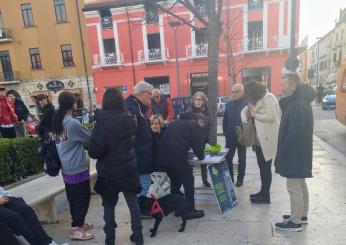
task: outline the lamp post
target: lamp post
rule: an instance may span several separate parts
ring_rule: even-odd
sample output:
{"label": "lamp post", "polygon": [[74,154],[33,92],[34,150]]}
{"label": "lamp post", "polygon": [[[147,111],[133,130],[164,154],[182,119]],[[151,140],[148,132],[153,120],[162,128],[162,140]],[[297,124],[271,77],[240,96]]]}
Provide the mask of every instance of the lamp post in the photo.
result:
{"label": "lamp post", "polygon": [[316,74],[316,85],[315,83],[316,89],[319,84],[319,57],[320,47],[320,43],[321,37],[318,37],[316,38],[317,42],[317,59]]}
{"label": "lamp post", "polygon": [[177,81],[178,89],[178,96],[180,96],[180,78],[179,61],[178,47],[177,34],[177,29],[181,24],[181,22],[177,21],[173,22],[172,20],[169,24],[173,30],[174,32],[174,40],[175,46],[176,70]]}

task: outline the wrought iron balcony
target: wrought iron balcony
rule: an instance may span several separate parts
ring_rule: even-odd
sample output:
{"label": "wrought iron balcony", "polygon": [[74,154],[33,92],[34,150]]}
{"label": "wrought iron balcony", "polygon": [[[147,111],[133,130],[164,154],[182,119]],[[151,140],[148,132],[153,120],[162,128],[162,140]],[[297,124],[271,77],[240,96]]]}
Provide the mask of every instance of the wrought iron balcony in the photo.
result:
{"label": "wrought iron balcony", "polygon": [[199,4],[194,6],[194,7],[197,12],[202,16],[207,16],[207,14],[206,5],[203,3]]}
{"label": "wrought iron balcony", "polygon": [[149,11],[145,13],[145,16],[146,24],[158,24],[159,22],[159,17],[158,12],[150,11]]}
{"label": "wrought iron balcony", "polygon": [[95,68],[102,67],[121,66],[123,63],[123,54],[121,53],[120,52],[119,59],[116,53],[105,53],[104,58],[103,60],[99,54],[94,54],[93,57],[93,67]]}
{"label": "wrought iron balcony", "polygon": [[254,38],[248,39],[248,49],[249,51],[254,50],[258,50],[263,49],[263,38],[261,37],[257,37],[259,38]]}
{"label": "wrought iron balcony", "polygon": [[186,56],[189,57],[193,58],[206,57],[208,56],[208,43],[198,43],[200,44],[196,44],[193,48],[193,46],[189,45],[186,46]]}
{"label": "wrought iron balcony", "polygon": [[263,1],[261,0],[249,0],[248,3],[248,8],[250,11],[259,10],[263,9]]}
{"label": "wrought iron balcony", "polygon": [[[138,52],[138,58],[139,62],[142,62],[151,63],[159,61],[159,62],[164,61],[169,57],[169,51],[166,47],[165,51],[159,48],[153,48],[155,49],[150,49],[146,51],[141,50],[139,51]],[[164,53],[165,55],[165,56],[163,55]]]}

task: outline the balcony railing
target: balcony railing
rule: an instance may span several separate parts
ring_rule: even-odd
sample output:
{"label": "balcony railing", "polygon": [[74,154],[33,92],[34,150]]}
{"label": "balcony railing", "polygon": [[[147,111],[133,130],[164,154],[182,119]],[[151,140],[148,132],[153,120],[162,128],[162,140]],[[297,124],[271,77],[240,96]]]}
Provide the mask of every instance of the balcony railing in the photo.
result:
{"label": "balcony railing", "polygon": [[8,42],[12,41],[12,37],[10,31],[10,29],[4,28],[0,28],[0,42]]}
{"label": "balcony railing", "polygon": [[186,56],[189,57],[207,57],[208,55],[208,43],[199,43],[201,44],[196,44],[193,48],[191,45],[187,45],[186,48]]}
{"label": "balcony railing", "polygon": [[259,10],[263,9],[263,5],[262,0],[249,0],[248,5],[248,7],[250,11]]}
{"label": "balcony railing", "polygon": [[158,12],[150,11],[148,12],[146,12],[145,15],[146,24],[158,24],[159,22],[159,17]]}
{"label": "balcony railing", "polygon": [[103,61],[99,54],[95,54],[93,55],[93,59],[94,67],[102,67],[121,66],[123,62],[123,55],[121,52],[118,58],[116,53],[105,53]]}
{"label": "balcony railing", "polygon": [[13,71],[11,72],[6,72],[0,73],[0,83],[7,82],[16,81],[20,80],[20,73],[17,71]]}
{"label": "balcony railing", "polygon": [[[142,50],[138,51],[138,58],[139,62],[149,62],[162,61],[168,58],[169,56],[169,51],[166,47],[165,51],[159,48],[155,48],[153,49],[149,49],[147,52]],[[162,52],[165,52],[165,58],[163,55],[164,53]]]}
{"label": "balcony railing", "polygon": [[106,16],[108,17],[102,17],[101,20],[102,29],[113,29],[113,25],[112,18],[111,16]]}
{"label": "balcony railing", "polygon": [[263,38],[261,37],[257,37],[259,38],[254,38],[248,39],[248,50],[258,50],[263,49]]}

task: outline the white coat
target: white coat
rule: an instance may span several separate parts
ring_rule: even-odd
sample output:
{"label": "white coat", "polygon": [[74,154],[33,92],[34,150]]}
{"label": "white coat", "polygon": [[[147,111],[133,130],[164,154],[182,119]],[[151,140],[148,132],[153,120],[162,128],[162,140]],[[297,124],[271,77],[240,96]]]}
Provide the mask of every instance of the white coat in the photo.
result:
{"label": "white coat", "polygon": [[[281,113],[279,103],[276,97],[271,93],[267,92],[263,98],[261,98],[251,110],[255,112],[255,125],[257,134],[259,141],[265,160],[268,161],[274,158],[276,154],[278,141],[278,136],[280,120]],[[249,108],[245,107],[241,113],[243,123],[246,119],[246,115]]]}

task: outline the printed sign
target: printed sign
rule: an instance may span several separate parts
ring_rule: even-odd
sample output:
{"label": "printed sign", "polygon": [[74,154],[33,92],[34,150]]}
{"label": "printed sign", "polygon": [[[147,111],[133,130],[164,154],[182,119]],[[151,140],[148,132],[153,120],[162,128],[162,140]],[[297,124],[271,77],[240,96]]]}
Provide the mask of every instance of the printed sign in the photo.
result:
{"label": "printed sign", "polygon": [[227,165],[226,162],[224,162],[221,164],[208,165],[208,169],[209,173],[213,186],[214,191],[218,204],[221,213],[223,214],[226,210],[231,209],[236,206],[238,205],[238,203],[234,189],[233,182],[232,184],[230,173]]}
{"label": "printed sign", "polygon": [[50,90],[56,92],[61,90],[64,89],[64,83],[60,81],[56,80],[51,80],[53,81],[48,82],[46,86],[48,90]]}

